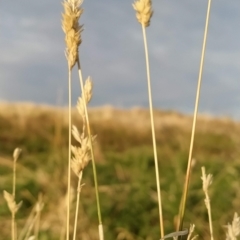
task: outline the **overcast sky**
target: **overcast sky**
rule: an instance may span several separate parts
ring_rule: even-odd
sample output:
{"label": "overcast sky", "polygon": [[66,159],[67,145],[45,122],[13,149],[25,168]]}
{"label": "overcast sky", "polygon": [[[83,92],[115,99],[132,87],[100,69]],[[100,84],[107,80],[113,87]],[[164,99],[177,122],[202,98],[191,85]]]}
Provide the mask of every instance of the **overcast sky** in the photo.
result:
{"label": "overcast sky", "polygon": [[[32,101],[38,103],[57,104],[66,105],[68,96],[67,89],[67,65],[64,53],[64,35],[61,28],[61,13],[63,9],[61,1],[53,0],[22,0],[18,1],[8,0],[1,0],[0,5],[0,100],[11,101]],[[132,7],[132,1],[126,0],[85,0],[83,4],[84,12],[79,23],[84,24],[83,41],[80,47],[80,56],[84,78],[89,75],[93,78],[94,88],[92,106],[111,105],[119,107],[148,106],[148,101],[145,62],[141,27],[135,17],[135,13]],[[193,112],[198,75],[207,4],[207,0],[153,0],[154,14],[147,32],[153,93],[154,107],[164,109],[170,109],[188,113]],[[212,5],[204,68],[200,105],[200,112],[233,117],[240,119],[240,0],[214,0]],[[80,90],[75,68],[74,70],[73,89],[73,103],[75,103]]]}

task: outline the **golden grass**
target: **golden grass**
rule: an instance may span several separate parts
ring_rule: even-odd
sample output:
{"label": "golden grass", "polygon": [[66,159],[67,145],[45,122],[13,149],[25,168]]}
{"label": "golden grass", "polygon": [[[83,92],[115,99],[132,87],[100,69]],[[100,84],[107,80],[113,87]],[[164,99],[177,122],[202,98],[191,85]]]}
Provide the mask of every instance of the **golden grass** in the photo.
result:
{"label": "golden grass", "polygon": [[[55,117],[62,122],[63,126],[68,126],[68,107],[59,107],[48,105],[25,102],[12,103],[8,102],[0,102],[0,116],[7,118],[17,123],[18,128],[19,127],[26,124],[28,119],[45,115]],[[107,106],[89,108],[89,113],[91,121],[99,123],[103,125],[107,122],[114,122],[118,125],[126,126],[130,124],[133,129],[147,131],[150,127],[149,118],[149,110],[141,107],[135,107],[128,109],[118,109],[109,105]],[[155,127],[158,131],[166,127],[178,127],[184,130],[191,130],[192,117],[193,116],[172,111],[167,111],[155,109],[154,111]],[[217,117],[207,114],[199,114],[198,118],[199,124],[197,125],[197,129],[204,132],[225,133],[232,128],[235,130],[240,127],[240,122],[232,119],[226,116]],[[77,110],[73,107],[72,112],[73,119],[80,119]],[[234,130],[228,133],[234,135],[235,135]]]}
{"label": "golden grass", "polygon": [[192,165],[193,154],[193,150],[195,137],[196,125],[198,114],[198,108],[199,104],[200,94],[202,79],[203,69],[205,57],[206,44],[207,40],[208,29],[211,5],[211,0],[208,0],[208,5],[207,10],[205,27],[204,34],[203,43],[200,62],[199,72],[197,88],[196,93],[195,107],[194,108],[193,119],[191,137],[189,151],[188,164],[186,172],[186,177],[181,201],[179,211],[179,216],[177,230],[182,229],[182,228],[184,217],[186,206],[188,190],[190,181]]}
{"label": "golden grass", "polygon": [[[63,4],[64,10],[62,22],[62,27],[65,34],[66,52],[66,56],[68,64],[68,91],[69,95],[68,116],[68,122],[69,134],[68,141],[69,145],[68,150],[68,196],[66,230],[66,239],[69,240],[70,212],[70,198],[71,176],[71,162],[74,162],[74,172],[76,173],[77,168],[79,172],[77,174],[79,179],[78,186],[80,190],[82,176],[82,169],[79,170],[79,162],[84,162],[84,159],[80,159],[81,157],[85,158],[85,155],[89,155],[88,159],[92,161],[94,183],[95,185],[96,201],[98,212],[99,228],[99,236],[100,240],[104,240],[103,227],[102,223],[101,210],[98,189],[97,173],[95,163],[95,159],[93,149],[93,142],[88,114],[87,105],[90,100],[92,96],[92,82],[89,76],[84,84],[82,74],[82,69],[80,63],[79,51],[79,47],[82,41],[81,34],[83,30],[83,25],[79,25],[79,21],[80,17],[83,12],[82,4],[83,0],[64,0]],[[71,101],[72,95],[71,91],[72,85],[72,75],[71,71],[76,63],[77,63],[79,77],[80,87],[82,95],[78,101],[77,108],[82,118],[83,126],[83,131],[81,136],[85,134],[85,128],[87,133],[88,138],[84,139],[79,136],[76,136],[78,133],[75,126],[75,133],[74,137],[82,146],[86,141],[89,149],[86,150],[86,146],[78,148],[73,148],[71,139],[72,117],[72,106]],[[75,220],[74,235],[73,240],[77,239],[76,238],[76,233],[78,209],[80,191],[78,189],[77,199],[78,199],[76,207]],[[73,152],[75,158],[71,160],[71,149],[76,149]],[[80,151],[85,151],[84,153],[79,154]]]}
{"label": "golden grass", "polygon": [[160,233],[162,238],[164,235],[164,224],[162,206],[161,189],[160,176],[158,164],[157,145],[156,141],[155,128],[153,110],[152,95],[151,84],[150,71],[149,58],[147,41],[146,32],[146,27],[150,26],[150,21],[153,14],[152,5],[152,4],[151,0],[139,0],[134,2],[133,7],[136,11],[136,17],[138,21],[141,25],[142,29],[144,44],[145,55],[146,65],[147,81],[148,89],[147,87],[149,101],[149,105],[150,119],[151,124],[152,140],[154,157],[155,171],[156,182],[157,190],[158,201],[159,217]]}

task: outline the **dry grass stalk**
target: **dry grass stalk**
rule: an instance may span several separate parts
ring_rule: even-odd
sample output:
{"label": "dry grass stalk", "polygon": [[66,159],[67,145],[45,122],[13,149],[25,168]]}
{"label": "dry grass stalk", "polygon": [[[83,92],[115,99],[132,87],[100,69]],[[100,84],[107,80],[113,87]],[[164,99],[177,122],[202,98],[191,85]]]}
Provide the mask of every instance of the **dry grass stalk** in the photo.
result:
{"label": "dry grass stalk", "polygon": [[209,222],[210,232],[211,240],[214,240],[213,233],[212,219],[211,212],[211,208],[210,199],[208,193],[208,189],[209,187],[212,183],[212,175],[210,174],[206,175],[205,169],[206,168],[202,167],[202,177],[201,177],[203,184],[203,190],[205,194],[205,200],[204,200],[206,207],[208,211]]}
{"label": "dry grass stalk", "polygon": [[99,224],[98,228],[99,232],[99,238],[100,240],[104,240],[104,233],[103,228],[103,224]]}
{"label": "dry grass stalk", "polygon": [[78,106],[78,110],[80,113],[85,115],[86,126],[89,138],[90,138],[90,149],[92,162],[93,172],[94,182],[95,188],[96,200],[98,216],[99,226],[98,225],[99,231],[99,238],[100,240],[104,240],[103,227],[102,222],[101,211],[99,195],[98,188],[97,173],[96,169],[95,160],[93,149],[92,135],[91,132],[90,124],[87,107],[87,104],[90,99],[88,100],[89,96],[91,99],[92,93],[92,82],[89,76],[84,85],[83,82],[82,71],[80,65],[80,60],[78,57],[78,70],[79,78],[82,94],[80,109]]}
{"label": "dry grass stalk", "polygon": [[155,167],[156,179],[157,189],[158,201],[159,209],[160,227],[161,237],[165,236],[164,235],[163,217],[162,208],[161,192],[160,185],[160,179],[158,165],[157,150],[156,143],[155,130],[153,112],[152,96],[151,85],[150,75],[149,62],[148,51],[146,33],[146,27],[148,27],[150,23],[150,20],[153,14],[152,8],[152,4],[151,0],[139,0],[134,2],[133,7],[136,11],[136,15],[137,19],[141,25],[143,34],[145,52],[146,64],[147,77],[148,91],[149,101],[149,105],[151,124],[152,135],[153,147],[154,155]]}
{"label": "dry grass stalk", "polygon": [[78,175],[77,174],[78,179],[77,194],[77,200],[76,204],[75,217],[74,225],[73,240],[77,239],[76,238],[77,226],[78,219],[79,205],[80,197],[81,189],[84,184],[81,184],[82,179],[83,171],[80,171]]}
{"label": "dry grass stalk", "polygon": [[79,208],[79,204],[80,194],[82,186],[81,181],[84,168],[86,167],[92,158],[91,153],[91,145],[95,138],[95,136],[91,136],[91,137],[85,135],[86,129],[86,114],[84,104],[85,106],[85,100],[87,105],[91,99],[92,95],[92,83],[89,77],[85,82],[83,94],[84,95],[84,99],[83,100],[83,96],[78,99],[77,108],[83,122],[82,133],[80,134],[78,130],[75,126],[73,126],[72,131],[73,136],[80,145],[80,147],[78,147],[72,146],[71,151],[72,149],[73,156],[71,161],[71,165],[73,172],[77,175],[78,179],[77,198],[75,216],[74,230],[73,239],[76,240],[77,220],[78,212]]}
{"label": "dry grass stalk", "polygon": [[[40,222],[40,217],[44,204],[42,198],[42,194],[39,194],[38,200],[35,205],[30,214],[24,226],[21,231],[18,239],[21,240],[26,240],[32,238],[36,240],[38,239],[39,230]],[[32,232],[34,232],[33,235],[32,234],[31,236]]]}
{"label": "dry grass stalk", "polygon": [[22,228],[18,238],[19,240],[23,240],[25,239],[30,227],[32,222],[34,221],[35,212],[35,208],[33,208],[28,217],[23,228]]}
{"label": "dry grass stalk", "polygon": [[5,201],[6,199],[7,204],[12,216],[11,223],[11,228],[12,240],[18,239],[17,238],[16,229],[15,216],[17,212],[21,206],[22,205],[22,201],[17,204],[16,203],[15,199],[16,185],[16,163],[21,153],[21,149],[17,148],[16,148],[13,153],[13,185],[12,194],[11,194],[4,190],[3,193]]}
{"label": "dry grass stalk", "polygon": [[20,155],[22,150],[20,148],[16,148],[13,153],[13,190],[12,194],[15,199],[16,179],[16,163]]}
{"label": "dry grass stalk", "polygon": [[84,10],[81,8],[82,0],[66,0],[63,2],[64,12],[62,15],[63,18],[62,23],[62,27],[65,34],[66,52],[66,56],[68,63],[68,78],[69,100],[69,104],[68,108],[69,110],[68,114],[69,118],[69,139],[68,162],[68,185],[67,189],[68,195],[67,215],[66,228],[66,239],[69,240],[69,232],[70,210],[70,198],[71,176],[71,121],[72,123],[71,114],[71,71],[78,59],[78,48],[82,41],[81,38],[81,33],[83,30],[83,26],[78,23],[80,17]]}
{"label": "dry grass stalk", "polygon": [[191,237],[194,231],[195,227],[195,225],[194,224],[190,224],[189,233],[187,239],[188,240],[195,240],[198,236],[199,235],[195,235],[192,239]]}
{"label": "dry grass stalk", "polygon": [[240,218],[236,212],[234,215],[234,217],[232,223],[233,224],[230,224],[228,223],[227,227],[226,240],[237,240],[237,238],[240,234]]}
{"label": "dry grass stalk", "polygon": [[191,173],[192,157],[194,141],[195,136],[196,122],[198,114],[198,109],[200,94],[202,78],[203,69],[205,53],[207,37],[209,21],[211,5],[211,0],[208,0],[208,4],[206,17],[206,21],[205,26],[203,43],[201,57],[199,72],[197,89],[196,92],[196,96],[194,112],[192,127],[191,137],[189,150],[188,163],[186,174],[186,176],[184,186],[183,193],[180,205],[179,212],[177,230],[178,230],[182,229],[183,221],[185,213],[186,202],[187,198],[189,184]]}
{"label": "dry grass stalk", "polygon": [[36,239],[35,236],[31,235],[33,229],[37,219],[36,216],[36,214],[33,219],[30,223],[28,227],[26,235],[24,239],[25,240],[32,239],[30,238]]}
{"label": "dry grass stalk", "polygon": [[34,229],[34,234],[35,240],[38,240],[39,231],[40,227],[40,223],[41,213],[44,206],[43,199],[43,198],[42,194],[39,194],[37,203],[36,203],[35,207],[36,217],[36,221]]}
{"label": "dry grass stalk", "polygon": [[68,63],[69,69],[71,70],[77,61],[78,57],[78,48],[82,41],[81,38],[81,33],[83,30],[83,26],[78,24],[79,19],[82,13],[83,13],[83,9],[81,8],[82,0],[66,0],[63,2],[64,12],[62,15],[63,18],[62,23],[62,28],[65,34],[66,51],[66,55]]}
{"label": "dry grass stalk", "polygon": [[[58,211],[59,218],[61,226],[60,236],[60,240],[64,240],[66,233],[66,223],[67,221],[66,216],[68,205],[68,192],[66,192],[66,194],[61,198],[57,207]],[[71,185],[70,192],[70,204],[71,206],[74,200],[74,190],[72,186]]]}

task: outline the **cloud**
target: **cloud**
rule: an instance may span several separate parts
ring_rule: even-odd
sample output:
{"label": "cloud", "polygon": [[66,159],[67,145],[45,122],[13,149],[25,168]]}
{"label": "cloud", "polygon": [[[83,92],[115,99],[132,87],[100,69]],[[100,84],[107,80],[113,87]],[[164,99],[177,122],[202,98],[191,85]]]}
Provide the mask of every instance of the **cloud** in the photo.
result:
{"label": "cloud", "polygon": [[[12,101],[32,101],[43,103],[55,104],[61,92],[62,103],[67,104],[67,66],[64,54],[64,37],[61,27],[61,18],[62,6],[60,1],[38,1],[24,0],[18,3],[7,1],[2,2],[0,12],[1,16],[0,67],[1,76],[0,87],[0,98]],[[84,77],[92,76],[94,83],[94,93],[92,105],[110,104],[123,107],[129,107],[138,105],[147,106],[148,102],[144,53],[141,27],[135,18],[135,14],[129,1],[89,1],[83,2],[84,12],[81,21],[84,25],[83,42],[80,48],[81,63]],[[154,106],[162,108],[169,108],[189,113],[193,111],[199,67],[207,5],[207,1],[193,2],[182,2],[176,1],[153,1],[154,13],[150,26],[147,30],[151,69],[152,85],[154,100]],[[207,43],[200,106],[202,112],[240,117],[240,112],[238,108],[240,87],[239,82],[240,68],[239,70],[240,36],[237,30],[240,19],[239,13],[240,6],[237,0],[228,1],[220,0],[212,3],[208,40]],[[74,70],[73,93],[73,102],[75,102],[79,94],[79,86],[76,70]]]}

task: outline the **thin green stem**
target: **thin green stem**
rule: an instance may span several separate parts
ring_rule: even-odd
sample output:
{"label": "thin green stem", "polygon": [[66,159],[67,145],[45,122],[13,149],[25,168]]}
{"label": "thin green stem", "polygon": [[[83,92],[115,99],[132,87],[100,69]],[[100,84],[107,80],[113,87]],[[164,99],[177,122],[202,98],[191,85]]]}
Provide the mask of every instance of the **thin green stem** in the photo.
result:
{"label": "thin green stem", "polygon": [[77,195],[76,207],[75,216],[74,229],[73,240],[77,239],[76,238],[77,223],[79,208],[79,204],[81,189],[81,184],[82,176],[83,172],[81,171],[78,177]]}
{"label": "thin green stem", "polygon": [[68,117],[69,126],[68,147],[68,176],[67,193],[67,213],[66,230],[66,239],[69,240],[69,233],[70,215],[70,203],[71,205],[70,196],[71,178],[71,130],[72,120],[71,101],[71,71],[69,68],[68,73],[68,78],[69,76],[68,83],[69,96]]}
{"label": "thin green stem", "polygon": [[[84,91],[84,87],[82,73],[80,65],[80,61],[78,57],[77,65],[78,63],[78,71],[80,83],[82,93],[82,97],[84,102],[84,109],[86,118],[86,122],[88,134],[90,141],[90,146],[92,162],[93,170],[94,181],[96,198],[97,205],[97,209],[98,215],[99,225],[102,225],[101,211],[100,204],[98,187],[97,174],[95,162],[95,159],[93,149],[93,145],[89,119],[88,114],[86,101]],[[99,236],[100,240],[102,240],[104,239],[104,235],[99,230]]]}
{"label": "thin green stem", "polygon": [[192,128],[190,145],[187,170],[185,182],[184,187],[183,195],[180,206],[178,222],[177,230],[183,229],[182,228],[185,211],[186,205],[186,200],[188,191],[189,183],[191,172],[192,156],[194,140],[195,135],[196,123],[197,118],[199,101],[201,85],[202,80],[202,76],[204,61],[205,54],[206,44],[208,29],[210,13],[211,4],[211,0],[208,1],[208,6],[207,11],[205,28],[204,35],[202,50],[201,57],[199,73],[197,90],[196,93],[196,97],[195,104],[193,121]]}
{"label": "thin green stem", "polygon": [[149,106],[151,122],[152,135],[153,147],[154,154],[155,168],[156,177],[157,191],[158,201],[159,209],[160,227],[161,233],[161,237],[165,236],[164,235],[163,217],[162,208],[161,192],[160,185],[160,181],[158,165],[157,153],[156,140],[155,134],[154,119],[153,114],[152,97],[151,88],[150,73],[149,66],[148,51],[146,35],[146,31],[144,25],[142,24],[143,37],[144,41],[145,54],[146,60],[147,80],[148,86]]}

